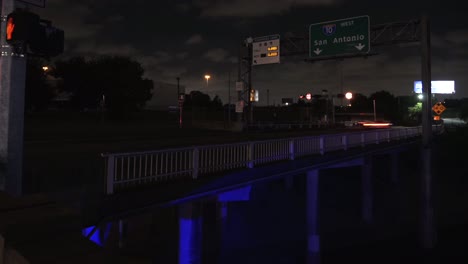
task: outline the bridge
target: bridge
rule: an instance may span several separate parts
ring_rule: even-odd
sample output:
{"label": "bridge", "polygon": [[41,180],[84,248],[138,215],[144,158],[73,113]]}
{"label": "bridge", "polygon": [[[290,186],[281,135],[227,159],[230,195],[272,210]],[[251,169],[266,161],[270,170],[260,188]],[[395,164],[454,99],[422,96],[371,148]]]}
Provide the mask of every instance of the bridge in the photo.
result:
{"label": "bridge", "polygon": [[[321,249],[318,221],[319,178],[322,170],[355,167],[361,167],[361,218],[366,223],[371,224],[374,218],[373,171],[373,156],[384,156],[389,158],[392,182],[398,181],[398,155],[419,140],[422,132],[422,127],[394,127],[396,128],[352,131],[348,133],[330,134],[315,136],[216,145],[198,146],[150,151],[122,153],[102,153],[105,164],[105,191],[107,198],[95,205],[100,214],[88,222],[89,227],[83,230],[83,235],[99,244],[105,244],[109,237],[114,237],[114,244],[123,249],[128,241],[129,226],[136,226],[142,224],[136,218],[158,209],[177,207],[177,232],[179,239],[177,258],[179,263],[203,263],[205,254],[202,248],[207,247],[207,243],[202,238],[207,231],[203,231],[204,221],[202,215],[206,215],[206,208],[211,207],[211,215],[226,225],[230,203],[250,201],[255,192],[255,186],[265,182],[282,180],[286,189],[293,189],[297,182],[298,176],[305,175],[305,181],[300,188],[304,188],[307,248],[307,263],[318,263]],[[440,126],[434,126],[433,131],[438,134],[444,129]]]}
{"label": "bridge", "polygon": [[344,151],[358,147],[362,148],[371,145],[391,142],[396,143],[401,140],[420,136],[422,132],[422,127],[399,127],[401,128],[381,129],[335,134],[328,134],[317,136],[247,142],[228,144],[189,147],[140,152],[120,153],[107,153],[101,154],[105,161],[106,189],[106,194],[113,194],[117,192],[145,185],[150,185],[184,179],[191,179],[195,180],[201,177],[224,173],[238,169],[249,169],[281,161],[295,160],[302,157],[339,151]]}

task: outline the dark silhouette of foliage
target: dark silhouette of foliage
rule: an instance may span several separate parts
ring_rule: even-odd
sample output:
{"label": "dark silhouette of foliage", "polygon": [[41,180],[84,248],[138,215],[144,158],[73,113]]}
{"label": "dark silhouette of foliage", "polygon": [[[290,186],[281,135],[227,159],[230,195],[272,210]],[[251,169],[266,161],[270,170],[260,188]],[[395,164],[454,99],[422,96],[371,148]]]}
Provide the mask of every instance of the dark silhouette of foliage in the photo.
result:
{"label": "dark silhouette of foliage", "polygon": [[350,101],[351,106],[350,108],[350,112],[361,113],[368,113],[373,111],[372,106],[372,101],[368,99],[365,95],[358,93],[354,94],[353,93],[353,97]]}
{"label": "dark silhouette of foliage", "polygon": [[90,59],[86,59],[82,57],[75,57],[65,61],[57,61],[56,66],[55,75],[64,79],[63,90],[73,93],[72,104],[76,109],[95,109],[99,107],[105,97],[105,108],[114,114],[121,116],[140,109],[144,106],[145,102],[151,98],[152,94],[153,84],[152,80],[143,78],[144,70],[140,64],[128,57],[116,56],[101,56]]}
{"label": "dark silhouette of foliage", "polygon": [[211,101],[210,96],[199,91],[193,91],[188,95],[186,97],[184,103],[184,108],[190,109],[196,107],[196,108],[200,108],[205,107],[205,108],[210,107],[211,103]]}
{"label": "dark silhouette of foliage", "polygon": [[42,68],[42,67],[46,65],[45,61],[35,58],[28,58],[27,63],[26,77],[25,86],[25,109],[28,111],[38,110],[42,110],[46,109],[51,99],[53,98],[54,94],[53,88],[48,84],[46,78],[46,74]]}
{"label": "dark silhouette of foliage", "polygon": [[216,110],[224,109],[223,108],[223,104],[221,100],[217,94],[213,99],[211,103],[211,108],[215,109]]}
{"label": "dark silhouette of foliage", "polygon": [[385,119],[393,121],[394,120],[398,117],[398,103],[394,95],[386,91],[380,91],[374,93],[370,95],[369,99],[372,100],[370,101],[375,100],[376,104],[376,111],[378,116],[383,116]]}

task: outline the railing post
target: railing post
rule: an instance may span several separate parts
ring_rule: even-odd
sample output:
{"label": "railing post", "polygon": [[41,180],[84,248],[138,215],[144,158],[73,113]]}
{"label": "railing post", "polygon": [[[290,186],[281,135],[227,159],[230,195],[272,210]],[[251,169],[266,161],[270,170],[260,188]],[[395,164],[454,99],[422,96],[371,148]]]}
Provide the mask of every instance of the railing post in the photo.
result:
{"label": "railing post", "polygon": [[248,159],[247,164],[247,168],[254,168],[254,143],[250,142],[249,142],[247,150],[247,157]]}
{"label": "railing post", "polygon": [[365,147],[365,133],[361,132],[361,147]]}
{"label": "railing post", "polygon": [[391,129],[387,130],[387,135],[386,133],[387,138],[387,142],[390,142],[391,140],[390,136],[391,134],[391,130],[389,130]]}
{"label": "railing post", "polygon": [[196,146],[194,149],[193,147],[192,158],[192,177],[193,179],[197,179],[198,178],[199,170],[199,150]]}
{"label": "railing post", "polygon": [[375,132],[375,140],[376,142],[374,143],[379,144],[379,132],[377,129]]}
{"label": "railing post", "polygon": [[294,160],[295,158],[294,140],[295,139],[290,139],[289,142],[289,160]]}
{"label": "railing post", "polygon": [[114,155],[111,155],[107,156],[107,173],[106,177],[107,179],[106,194],[111,195],[109,194],[113,194],[114,190],[114,185],[115,167],[115,157]]}
{"label": "railing post", "polygon": [[323,155],[325,154],[325,138],[324,136],[320,136],[320,154]]}
{"label": "railing post", "polygon": [[343,149],[346,151],[348,148],[348,135],[343,135],[342,138]]}

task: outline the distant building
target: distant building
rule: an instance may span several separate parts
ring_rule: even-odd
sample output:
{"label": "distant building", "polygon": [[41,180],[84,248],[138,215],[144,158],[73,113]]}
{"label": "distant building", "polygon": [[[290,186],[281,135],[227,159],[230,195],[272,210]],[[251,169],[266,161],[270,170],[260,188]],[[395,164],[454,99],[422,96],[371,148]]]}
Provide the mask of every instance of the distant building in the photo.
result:
{"label": "distant building", "polygon": [[[152,98],[148,101],[146,103],[145,109],[149,110],[164,111],[173,109],[178,108],[178,91],[177,84],[166,83],[160,82],[154,82],[154,88],[152,91]],[[179,85],[179,92],[185,94],[185,86]]]}

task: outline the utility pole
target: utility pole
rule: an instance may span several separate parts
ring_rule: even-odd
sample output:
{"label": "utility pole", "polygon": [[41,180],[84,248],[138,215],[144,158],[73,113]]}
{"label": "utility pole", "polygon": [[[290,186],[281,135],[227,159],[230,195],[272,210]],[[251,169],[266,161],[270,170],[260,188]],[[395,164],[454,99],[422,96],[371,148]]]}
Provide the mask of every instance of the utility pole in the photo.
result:
{"label": "utility pole", "polygon": [[423,143],[422,150],[422,162],[421,189],[421,240],[422,246],[426,249],[430,249],[434,248],[436,241],[435,215],[432,188],[433,176],[432,178],[431,145],[432,130],[431,109],[431,57],[430,34],[430,26],[428,17],[424,15],[421,20],[421,37],[420,41],[421,49],[421,63],[422,85],[422,94],[424,94],[422,109],[423,127],[422,139]]}
{"label": "utility pole", "polygon": [[6,16],[15,10],[15,0],[0,0],[1,21],[0,38],[1,49],[0,64],[0,190],[15,196],[21,196],[23,191],[22,171],[24,120],[24,105],[26,62],[26,57],[6,42]]}

